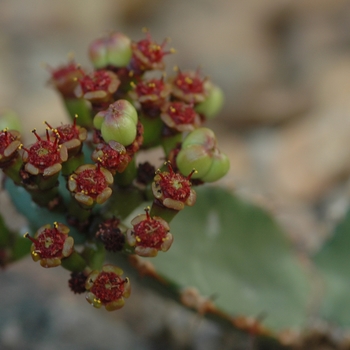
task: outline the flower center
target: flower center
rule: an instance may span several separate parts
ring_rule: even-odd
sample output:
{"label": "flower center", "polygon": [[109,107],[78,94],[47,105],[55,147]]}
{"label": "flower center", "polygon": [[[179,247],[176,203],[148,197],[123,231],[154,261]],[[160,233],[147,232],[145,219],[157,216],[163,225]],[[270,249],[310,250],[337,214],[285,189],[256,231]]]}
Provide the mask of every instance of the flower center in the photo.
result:
{"label": "flower center", "polygon": [[97,71],[90,75],[86,75],[80,79],[80,83],[83,91],[84,93],[103,90],[101,91],[108,91],[108,89],[112,81],[111,77],[109,75],[106,71]]}
{"label": "flower center", "polygon": [[142,221],[134,226],[134,230],[136,238],[137,244],[140,246],[155,248],[159,250],[161,246],[168,231],[162,224],[160,221],[154,220],[149,217],[143,221]]}
{"label": "flower center", "polygon": [[56,142],[54,142],[43,140],[38,140],[28,151],[28,162],[32,164],[36,167],[42,170],[57,163],[61,163],[59,149]]}
{"label": "flower center", "polygon": [[120,299],[122,297],[124,290],[124,280],[114,272],[108,272],[102,271],[94,282],[93,287],[92,285],[91,291],[97,298],[101,300],[102,303],[106,303]]}
{"label": "flower center", "polygon": [[199,77],[198,73],[192,74],[179,72],[177,77],[175,80],[175,85],[185,93],[203,93],[204,91],[204,80]]}
{"label": "flower center", "polygon": [[173,102],[175,103],[171,103],[168,109],[168,114],[177,125],[182,124],[190,124],[194,123],[196,115],[196,113],[192,107],[183,103],[179,102]]}
{"label": "flower center", "polygon": [[185,202],[189,196],[191,188],[191,184],[189,180],[180,174],[172,173],[159,173],[160,178],[159,183],[161,189],[165,198],[169,198],[180,201]]}
{"label": "flower center", "polygon": [[107,183],[104,174],[98,169],[87,169],[82,172],[78,174],[76,180],[78,188],[78,192],[81,192],[95,198],[107,187]]}
{"label": "flower center", "polygon": [[60,257],[62,256],[62,252],[66,236],[58,231],[56,228],[51,229],[46,229],[38,235],[37,239],[30,238],[34,244],[35,248],[35,253],[38,253],[42,259],[46,259]]}

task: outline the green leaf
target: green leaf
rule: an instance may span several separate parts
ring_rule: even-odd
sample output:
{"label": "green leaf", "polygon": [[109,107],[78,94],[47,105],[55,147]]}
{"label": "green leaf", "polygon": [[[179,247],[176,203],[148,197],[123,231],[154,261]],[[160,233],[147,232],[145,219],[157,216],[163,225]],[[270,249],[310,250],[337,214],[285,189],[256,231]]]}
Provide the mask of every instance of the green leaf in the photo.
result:
{"label": "green leaf", "polygon": [[350,327],[350,237],[350,210],[342,222],[340,222],[336,228],[332,237],[314,257],[314,261],[319,270],[319,272],[324,281],[321,297],[323,297],[320,310],[320,316],[330,322],[335,323],[343,327]]}
{"label": "green leaf", "polygon": [[214,297],[216,306],[235,317],[239,315],[257,317],[265,315],[263,324],[273,330],[279,330],[304,327],[306,319],[306,310],[309,293],[309,285],[306,275],[294,255],[281,229],[266,212],[235,197],[223,189],[211,187],[202,187],[197,190],[197,201],[194,207],[184,209],[171,223],[171,230],[175,240],[170,250],[166,253],[160,253],[152,261],[160,274],[172,280],[181,287],[196,287],[203,296]]}

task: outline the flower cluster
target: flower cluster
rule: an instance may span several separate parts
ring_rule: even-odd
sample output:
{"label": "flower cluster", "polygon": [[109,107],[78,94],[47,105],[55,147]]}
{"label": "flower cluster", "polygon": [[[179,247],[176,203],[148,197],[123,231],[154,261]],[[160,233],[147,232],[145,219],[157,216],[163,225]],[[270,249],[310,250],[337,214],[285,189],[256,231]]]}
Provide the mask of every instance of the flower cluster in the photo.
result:
{"label": "flower cluster", "polygon": [[[202,125],[219,112],[223,100],[222,91],[198,70],[175,70],[174,76],[165,77],[165,57],[175,51],[167,48],[168,40],[158,44],[147,30],[145,37],[138,41],[133,41],[123,34],[116,32],[92,42],[89,48],[89,56],[94,68],[89,70],[70,60],[57,68],[49,68],[51,84],[61,96],[72,123],[53,125],[45,121],[46,129],[42,134],[33,129],[34,144],[22,144],[20,133],[10,127],[0,131],[0,167],[10,180],[27,192],[34,203],[28,203],[24,212],[34,230],[24,236],[32,242],[30,250],[33,260],[47,268],[61,265],[72,272],[68,285],[75,294],[86,293],[87,302],[98,308],[102,306],[109,311],[121,308],[130,294],[130,281],[119,267],[104,263],[106,252],[152,257],[169,250],[174,240],[170,227],[171,219],[187,206],[193,206],[196,201],[195,185],[215,181],[225,175],[229,167],[228,159],[218,148],[214,133]],[[157,168],[148,161],[138,164],[137,153],[154,147],[161,147],[167,162]],[[128,222],[126,218],[142,204],[152,201],[152,205]],[[47,209],[58,218],[53,226],[40,224],[48,214]],[[32,217],[28,213],[33,206],[40,217]],[[0,253],[4,256],[6,249],[1,246]],[[79,242],[80,246],[75,251],[74,242]],[[0,264],[8,260],[0,256]]]}

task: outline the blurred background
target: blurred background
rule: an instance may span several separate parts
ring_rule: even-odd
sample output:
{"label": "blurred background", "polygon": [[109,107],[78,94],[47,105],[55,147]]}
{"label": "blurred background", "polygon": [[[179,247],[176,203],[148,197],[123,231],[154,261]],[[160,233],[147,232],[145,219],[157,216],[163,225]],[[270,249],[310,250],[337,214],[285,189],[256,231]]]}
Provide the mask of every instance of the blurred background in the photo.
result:
{"label": "blurred background", "polygon": [[[344,0],[114,0],[62,0],[58,1],[32,0],[0,0],[0,110],[13,109],[22,119],[28,143],[32,137],[30,130],[35,127],[44,129],[42,122],[56,123],[67,119],[59,97],[47,84],[49,76],[45,63],[53,67],[66,62],[68,54],[74,53],[77,62],[88,67],[87,48],[90,41],[114,30],[123,32],[134,40],[143,38],[142,28],[147,27],[158,43],[168,36],[177,53],[166,58],[169,74],[176,63],[182,69],[200,69],[223,89],[226,97],[225,106],[220,116],[208,125],[217,133],[221,149],[229,155],[231,162],[230,174],[220,183],[235,190],[237,194],[266,208],[274,214],[298,249],[309,252],[315,251],[347,208],[350,190],[350,1]],[[61,349],[67,346],[72,349],[230,349],[237,341],[208,322],[199,321],[197,317],[137,286],[133,304],[113,315],[87,308],[83,297],[74,296],[66,287],[67,275],[65,271],[46,271],[25,261],[2,271],[0,289],[0,349]],[[7,206],[6,198],[1,197],[1,207]]]}

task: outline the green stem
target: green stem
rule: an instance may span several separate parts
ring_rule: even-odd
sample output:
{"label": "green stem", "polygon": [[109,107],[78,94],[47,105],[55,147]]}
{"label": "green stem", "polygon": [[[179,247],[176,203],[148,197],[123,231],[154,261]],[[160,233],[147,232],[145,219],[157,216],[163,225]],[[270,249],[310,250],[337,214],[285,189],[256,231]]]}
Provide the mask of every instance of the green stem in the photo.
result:
{"label": "green stem", "polygon": [[125,188],[117,188],[119,187],[113,189],[113,194],[110,198],[106,207],[102,215],[105,218],[116,217],[122,219],[126,218],[130,214],[145,201],[142,193],[139,189],[131,187]]}
{"label": "green stem", "polygon": [[139,116],[139,120],[142,124],[144,128],[143,138],[143,142],[142,146],[143,148],[147,148],[154,147],[160,144],[162,131],[164,124],[160,118],[160,116],[152,118],[145,116],[144,115],[140,113]]}
{"label": "green stem", "polygon": [[86,223],[89,219],[91,215],[92,211],[92,208],[82,208],[80,204],[72,197],[68,205],[68,215],[75,219],[80,223]]}
{"label": "green stem", "polygon": [[177,144],[182,142],[182,133],[177,133],[171,136],[164,136],[162,140],[162,146],[166,155],[167,158],[170,152],[170,151],[176,148]]}
{"label": "green stem", "polygon": [[46,190],[37,189],[33,189],[25,187],[26,190],[30,195],[32,199],[38,206],[47,208],[50,210],[60,211],[64,210],[62,201],[57,186],[56,186]]}
{"label": "green stem", "polygon": [[86,242],[84,251],[81,254],[84,259],[89,267],[94,270],[101,270],[102,267],[105,261],[106,253],[105,249],[102,243],[98,242],[94,241],[96,242]]}
{"label": "green stem", "polygon": [[72,174],[77,168],[85,163],[85,158],[83,153],[81,151],[80,153],[70,158],[65,162],[62,165],[62,172],[61,170],[62,175],[66,177]]}
{"label": "green stem", "polygon": [[64,104],[68,113],[72,120],[74,120],[76,114],[77,116],[78,114],[77,124],[81,126],[85,127],[89,129],[92,127],[92,120],[91,109],[86,100],[82,99],[73,98],[71,99],[64,99]]}
{"label": "green stem", "polygon": [[163,205],[157,200],[155,199],[152,204],[151,210],[150,211],[150,215],[151,217],[156,216],[160,217],[169,223],[170,223],[172,219],[176,216],[179,211],[177,210],[172,209],[168,208]]}
{"label": "green stem", "polygon": [[126,187],[130,186],[136,177],[137,175],[137,170],[135,158],[134,156],[133,159],[132,159],[123,173],[117,173],[114,177],[115,184],[116,184],[121,187]]}
{"label": "green stem", "polygon": [[20,185],[22,180],[20,176],[20,170],[22,166],[23,162],[21,157],[19,156],[17,156],[13,163],[6,167],[7,168],[2,169],[5,174],[10,178],[13,180],[16,185]]}
{"label": "green stem", "polygon": [[61,264],[62,267],[72,272],[82,272],[85,268],[87,266],[87,262],[86,261],[80,254],[75,251],[69,257],[62,259]]}

